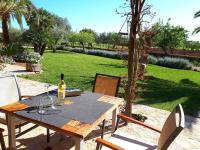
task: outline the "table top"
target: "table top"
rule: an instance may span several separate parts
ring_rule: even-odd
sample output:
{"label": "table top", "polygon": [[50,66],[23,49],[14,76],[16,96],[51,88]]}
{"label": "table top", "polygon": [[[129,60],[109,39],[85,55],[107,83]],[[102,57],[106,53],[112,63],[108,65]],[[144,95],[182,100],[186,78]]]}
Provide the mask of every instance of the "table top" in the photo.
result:
{"label": "table top", "polygon": [[[80,96],[70,97],[66,97],[65,101],[68,102],[61,106],[56,106],[55,110],[50,107],[45,108],[45,114],[38,114],[38,106],[42,99],[46,99],[47,95],[46,93],[41,94],[22,101],[1,107],[0,106],[0,110],[7,113],[11,113],[20,118],[28,121],[48,128],[56,131],[65,133],[74,136],[82,138],[86,137],[91,131],[95,129],[95,127],[103,121],[106,117],[108,115],[122,103],[123,99],[115,97],[105,95],[97,93],[87,92],[83,92]],[[51,96],[55,99],[57,98],[56,95]]]}

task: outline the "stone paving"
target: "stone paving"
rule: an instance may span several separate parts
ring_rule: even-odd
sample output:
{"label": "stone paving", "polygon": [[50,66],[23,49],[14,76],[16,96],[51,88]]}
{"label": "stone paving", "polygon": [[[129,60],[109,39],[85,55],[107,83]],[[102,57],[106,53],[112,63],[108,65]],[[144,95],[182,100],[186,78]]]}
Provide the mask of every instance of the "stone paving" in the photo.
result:
{"label": "stone paving", "polygon": [[20,65],[16,65],[4,64],[7,66],[1,71],[0,72],[1,73],[12,73],[17,75],[28,74],[34,74],[34,72],[27,72],[25,67],[19,66]]}
{"label": "stone paving", "polygon": [[[70,138],[55,132],[51,131],[51,141],[48,145],[46,142],[46,129],[41,126],[22,136],[17,139],[17,149],[22,150],[44,150],[47,146],[51,146],[55,150],[74,150],[74,141]],[[172,150],[196,150],[200,149],[200,118],[195,118],[190,116],[186,116],[186,127],[170,146],[169,149]],[[157,128],[161,129],[166,119],[170,112],[164,110],[153,108],[148,106],[140,105],[133,105],[133,113],[139,113],[144,115],[148,117],[148,118],[145,122]],[[131,134],[142,139],[156,144],[159,137],[159,134],[155,132],[140,126],[133,124],[129,124],[125,127],[121,127],[118,129]],[[22,94],[27,95],[36,95],[45,92],[46,88],[44,86],[45,83],[42,83],[34,81],[26,80],[27,79],[18,78],[22,93]],[[96,137],[99,137],[101,131],[97,128],[87,137],[85,142],[86,150],[95,150],[96,145],[95,140]],[[5,141],[8,146],[8,142],[7,131],[6,126],[0,124],[0,128],[1,127],[5,129],[4,136]],[[106,134],[105,139],[107,139],[110,137],[109,128],[107,125],[108,134]],[[27,128],[33,124],[28,124],[21,129]],[[56,86],[52,86],[51,89],[56,88]],[[108,125],[110,122],[108,120]],[[17,71],[14,72],[17,73]]]}

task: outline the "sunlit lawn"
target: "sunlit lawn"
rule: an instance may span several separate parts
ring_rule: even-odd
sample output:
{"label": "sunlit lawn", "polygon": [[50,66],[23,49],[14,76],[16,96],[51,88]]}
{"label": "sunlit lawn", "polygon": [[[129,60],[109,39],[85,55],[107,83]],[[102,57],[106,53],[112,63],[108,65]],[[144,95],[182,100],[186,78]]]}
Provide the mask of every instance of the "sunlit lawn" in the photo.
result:
{"label": "sunlit lawn", "polygon": [[[150,79],[139,83],[140,87],[138,94],[137,103],[150,105],[151,106],[167,110],[171,110],[177,103],[182,103],[185,111],[189,114],[193,113],[196,110],[200,110],[200,73],[186,70],[180,70],[167,68],[153,65],[149,65],[147,69],[149,78]],[[60,73],[65,73],[65,80],[68,87],[74,87],[79,88],[83,90],[91,90],[96,72],[101,73],[113,75],[126,75],[127,71],[126,67],[123,65],[122,60],[111,59],[102,57],[88,55],[75,53],[71,52],[67,52],[59,51],[61,52],[53,53],[49,52],[45,53],[43,60],[43,73],[34,75],[30,75],[24,76],[26,78],[43,82],[49,82],[56,85],[59,81]]]}
{"label": "sunlit lawn", "polygon": [[127,69],[123,66],[122,61],[120,60],[111,59],[102,57],[87,55],[76,53],[64,51],[62,51],[55,53],[50,53],[52,52],[45,53],[43,60],[43,71],[45,71],[41,74],[32,75],[24,76],[27,78],[44,82],[49,82],[56,85],[59,82],[60,78],[60,74],[63,73],[65,74],[65,81],[68,87],[73,87],[80,88],[83,90],[91,90],[92,88],[93,83],[94,79],[96,73],[101,73],[120,76],[125,74]]}
{"label": "sunlit lawn", "polygon": [[145,81],[140,84],[141,87],[144,87],[143,91],[140,96],[140,97],[137,102],[139,103],[151,105],[151,106],[163,109],[170,110],[177,104],[181,102],[183,106],[186,113],[191,114],[195,111],[200,109],[200,73],[198,72],[190,71],[186,70],[182,70],[167,68],[153,65],[149,65],[147,69],[149,77],[149,80]]}

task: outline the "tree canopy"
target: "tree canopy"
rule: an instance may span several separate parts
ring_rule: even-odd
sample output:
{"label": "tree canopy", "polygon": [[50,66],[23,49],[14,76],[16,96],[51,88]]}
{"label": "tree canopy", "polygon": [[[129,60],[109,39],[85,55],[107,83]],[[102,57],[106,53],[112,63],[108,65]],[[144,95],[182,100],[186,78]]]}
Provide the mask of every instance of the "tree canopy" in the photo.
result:
{"label": "tree canopy", "polygon": [[40,55],[43,55],[45,49],[47,44],[51,41],[51,32],[50,32],[53,28],[54,23],[55,25],[54,19],[52,14],[47,11],[43,9],[35,9],[30,15],[30,17],[27,23],[29,25],[29,29],[28,30],[24,32],[24,39],[28,42],[32,43],[34,47],[34,51],[40,53]]}
{"label": "tree canopy", "polygon": [[[198,27],[197,27],[194,29],[193,34],[196,34],[200,32],[200,26]],[[199,18],[200,16],[200,10],[198,11],[194,14],[194,18]]]}
{"label": "tree canopy", "polygon": [[152,28],[157,31],[157,34],[153,37],[152,42],[153,40],[153,46],[156,47],[160,47],[164,49],[180,48],[184,48],[186,47],[187,33],[188,31],[184,28],[180,26],[173,26],[168,22],[165,24],[159,22],[155,24],[154,24]]}
{"label": "tree canopy", "polygon": [[69,34],[68,39],[70,43],[71,41],[72,45],[76,42],[79,42],[82,46],[84,50],[86,44],[90,44],[91,45],[95,40],[95,38],[93,34],[88,32],[81,32],[77,33],[73,33]]}
{"label": "tree canopy", "polygon": [[51,41],[50,45],[54,48],[57,45],[62,43],[65,39],[67,35],[71,30],[71,26],[67,18],[63,18],[58,16],[58,15],[53,14],[53,16],[52,14],[54,20],[53,29],[49,32],[51,32]]}
{"label": "tree canopy", "polygon": [[3,39],[3,44],[6,46],[9,42],[9,36],[8,23],[9,23],[11,18],[15,18],[22,29],[22,16],[25,16],[26,19],[29,18],[29,14],[32,8],[34,7],[30,0],[1,0],[0,3],[0,16],[2,21]]}

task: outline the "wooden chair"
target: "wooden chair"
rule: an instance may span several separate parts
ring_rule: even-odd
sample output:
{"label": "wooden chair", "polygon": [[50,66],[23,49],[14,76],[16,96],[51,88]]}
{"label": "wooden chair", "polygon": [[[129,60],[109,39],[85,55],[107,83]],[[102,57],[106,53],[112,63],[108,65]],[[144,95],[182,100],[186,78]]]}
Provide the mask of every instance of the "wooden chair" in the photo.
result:
{"label": "wooden chair", "polygon": [[[21,100],[24,98],[27,98],[31,96],[22,96],[21,93],[16,76],[12,74],[1,74],[0,77],[0,106],[8,105],[8,104],[20,101]],[[25,130],[22,132],[21,133],[21,128],[22,126],[27,124],[28,122],[25,121],[20,119],[16,118],[15,122],[16,126],[19,130],[19,133],[15,136],[18,137],[24,134],[37,127],[39,126],[37,125],[33,125],[35,126],[28,128],[30,129]],[[7,125],[7,118],[5,113],[1,112],[0,113],[0,123]]]}
{"label": "wooden chair", "polygon": [[120,83],[121,78],[120,77],[108,75],[102,74],[97,73],[95,78],[95,82],[93,88],[93,92],[101,93],[107,95],[113,96],[117,96]]}
{"label": "wooden chair", "polygon": [[[102,74],[96,73],[95,80],[93,88],[93,92],[100,93],[111,96],[117,96],[118,94],[119,87],[121,79],[121,77],[108,75],[104,74]],[[102,129],[101,133],[102,131],[101,135],[101,138],[103,138],[105,128],[105,124],[106,122],[107,121],[103,120],[102,124],[98,125],[102,128],[101,131]]]}
{"label": "wooden chair", "polygon": [[182,130],[184,127],[185,123],[185,119],[183,110],[181,105],[180,104],[176,106],[176,107],[171,113],[165,122],[163,127],[161,131],[146,124],[136,120],[132,118],[130,118],[122,114],[118,114],[118,116],[116,128],[117,129],[118,125],[120,119],[146,127],[159,133],[160,133],[160,137],[157,145],[155,144],[149,143],[131,135],[126,134],[117,130],[115,132],[109,141],[105,141],[105,140],[99,138],[96,140],[97,144],[97,145],[96,149],[99,150],[102,144],[103,146],[102,150],[106,150],[110,149],[117,150],[134,150],[132,149],[141,150],[147,150],[145,149],[151,150],[155,149],[162,150],[166,150]]}
{"label": "wooden chair", "polygon": [[4,143],[3,133],[4,129],[0,128],[0,140],[1,148],[2,150],[6,150],[5,141]]}

